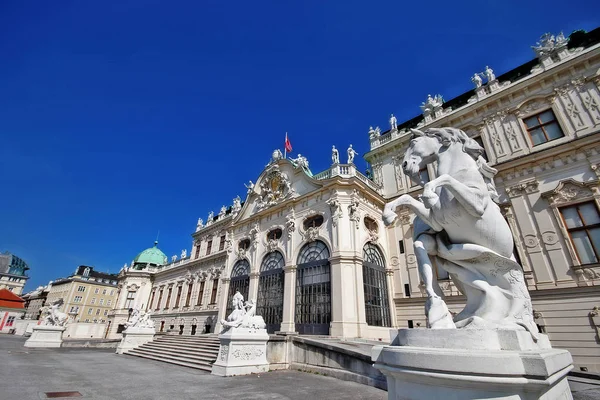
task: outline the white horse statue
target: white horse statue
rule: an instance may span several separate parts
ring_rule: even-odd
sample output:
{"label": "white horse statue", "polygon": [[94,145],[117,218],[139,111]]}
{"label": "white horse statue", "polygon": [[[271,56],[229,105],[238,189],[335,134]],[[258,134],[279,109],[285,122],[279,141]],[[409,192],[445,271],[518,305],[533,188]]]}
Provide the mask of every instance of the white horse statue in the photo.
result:
{"label": "white horse statue", "polygon": [[[497,195],[492,179],[497,171],[489,166],[481,156],[483,149],[462,131],[454,128],[436,128],[422,132],[415,129],[402,165],[404,172],[418,180],[419,171],[432,162],[437,161],[437,178],[424,184],[421,202],[406,194],[385,205],[383,220],[386,225],[392,224],[397,216],[395,211],[398,206],[407,206],[417,215],[414,224],[414,249],[421,277],[428,297],[426,311],[429,328],[441,328],[526,329],[537,339],[538,330],[533,320],[533,310],[521,267],[515,260],[513,253],[514,244],[511,232],[496,203]],[[467,298],[465,308],[452,319],[440,295],[440,291],[436,281],[435,290],[432,258],[442,268],[448,272],[455,285]]]}
{"label": "white horse statue", "polygon": [[63,305],[64,301],[61,297],[53,303],[48,307],[48,313],[44,320],[44,325],[59,326],[65,326],[67,323],[69,318],[67,314],[59,310],[59,307]]}

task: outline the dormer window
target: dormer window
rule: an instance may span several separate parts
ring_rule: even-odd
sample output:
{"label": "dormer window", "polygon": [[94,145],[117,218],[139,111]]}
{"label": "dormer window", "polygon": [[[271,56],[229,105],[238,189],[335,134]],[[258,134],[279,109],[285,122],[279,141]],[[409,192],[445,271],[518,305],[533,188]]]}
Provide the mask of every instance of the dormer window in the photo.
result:
{"label": "dormer window", "polygon": [[248,250],[250,247],[250,240],[248,239],[244,239],[239,242],[239,247],[237,248],[244,250]]}
{"label": "dormer window", "polygon": [[315,216],[309,217],[304,220],[303,225],[304,229],[306,230],[310,228],[314,228],[319,227],[323,224],[324,220],[323,216],[321,215],[317,215]]}
{"label": "dormer window", "polygon": [[281,238],[282,236],[282,229],[277,228],[272,230],[267,233],[267,240],[277,240]]}

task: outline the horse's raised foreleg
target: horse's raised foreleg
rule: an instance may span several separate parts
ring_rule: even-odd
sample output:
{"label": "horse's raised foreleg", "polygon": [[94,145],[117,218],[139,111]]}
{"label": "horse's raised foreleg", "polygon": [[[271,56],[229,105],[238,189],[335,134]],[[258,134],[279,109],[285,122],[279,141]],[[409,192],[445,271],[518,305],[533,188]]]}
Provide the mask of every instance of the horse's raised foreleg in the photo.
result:
{"label": "horse's raised foreleg", "polygon": [[468,186],[447,174],[443,174],[437,178],[425,184],[422,198],[428,208],[432,206],[440,199],[436,193],[436,189],[442,187],[446,188],[466,210],[471,215],[478,218],[483,215],[487,206],[489,200],[489,196],[488,192],[477,187],[472,187]]}
{"label": "horse's raised foreleg", "polygon": [[423,203],[410,196],[405,194],[385,205],[382,217],[385,225],[388,226],[392,224],[397,217],[395,210],[400,206],[405,206],[412,210],[414,213],[433,229],[440,232],[443,228],[431,218],[431,210],[425,207]]}

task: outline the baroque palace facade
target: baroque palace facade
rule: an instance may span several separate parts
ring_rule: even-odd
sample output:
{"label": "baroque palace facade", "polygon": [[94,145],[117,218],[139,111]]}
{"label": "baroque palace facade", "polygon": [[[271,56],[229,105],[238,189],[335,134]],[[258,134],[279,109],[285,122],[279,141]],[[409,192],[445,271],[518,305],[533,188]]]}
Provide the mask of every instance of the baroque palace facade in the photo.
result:
{"label": "baroque palace facade", "polygon": [[[429,96],[421,106],[422,114],[399,125],[392,115],[391,129],[381,134],[379,129],[369,129],[370,150],[365,156],[372,169],[372,180],[359,172],[352,161],[354,154],[349,148],[349,163],[341,164],[334,153],[331,168],[313,176],[304,157],[284,159],[278,149],[255,183],[250,182],[245,200],[237,198],[217,215],[210,214],[206,225],[199,219],[190,255],[184,249],[179,260],[174,257],[170,260],[155,246],[139,254],[131,265],[121,269],[117,307],[112,313],[110,335],[117,338],[132,308],[151,309],[158,331],[177,330],[183,335],[219,331],[219,321],[228,314],[229,301],[236,290],[257,303],[257,313],[263,316],[270,332],[313,334],[388,340],[390,328],[426,327],[423,310],[424,298],[412,245],[413,214],[402,209],[394,226],[384,227],[380,217],[385,203],[405,193],[417,196],[423,191],[421,184],[436,177],[435,164],[422,171],[419,183],[402,174],[402,159],[413,129],[448,126],[460,128],[484,147],[487,160],[498,171],[495,178],[500,205],[515,237],[515,257],[523,266],[540,330],[548,334],[554,346],[571,350],[577,367],[600,372],[600,346],[598,310],[600,303],[600,135],[600,28],[588,33],[576,32],[566,39],[563,35],[544,35],[534,47],[537,58],[497,77],[490,67],[472,77],[474,89],[444,103],[441,95]],[[442,269],[437,273],[439,288],[451,308],[459,310],[465,300]]]}

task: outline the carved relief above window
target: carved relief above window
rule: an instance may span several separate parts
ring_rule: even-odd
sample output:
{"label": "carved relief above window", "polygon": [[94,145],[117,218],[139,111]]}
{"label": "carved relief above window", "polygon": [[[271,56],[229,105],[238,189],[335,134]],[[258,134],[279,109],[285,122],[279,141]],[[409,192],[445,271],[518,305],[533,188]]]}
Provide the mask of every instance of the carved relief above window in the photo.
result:
{"label": "carved relief above window", "polygon": [[370,241],[375,242],[377,242],[378,238],[378,224],[373,218],[366,216],[364,218],[364,224],[367,232],[369,236]]}
{"label": "carved relief above window", "polygon": [[548,200],[549,204],[553,206],[560,205],[564,205],[573,202],[577,202],[593,198],[594,196],[599,194],[598,187],[600,181],[593,181],[584,183],[571,179],[567,179],[560,182],[554,190],[543,193],[542,196]]}
{"label": "carved relief above window", "polygon": [[304,230],[300,232],[303,238],[309,242],[315,241],[319,236],[319,230],[323,223],[324,219],[322,215],[315,215],[309,217],[304,220],[303,225]]}

